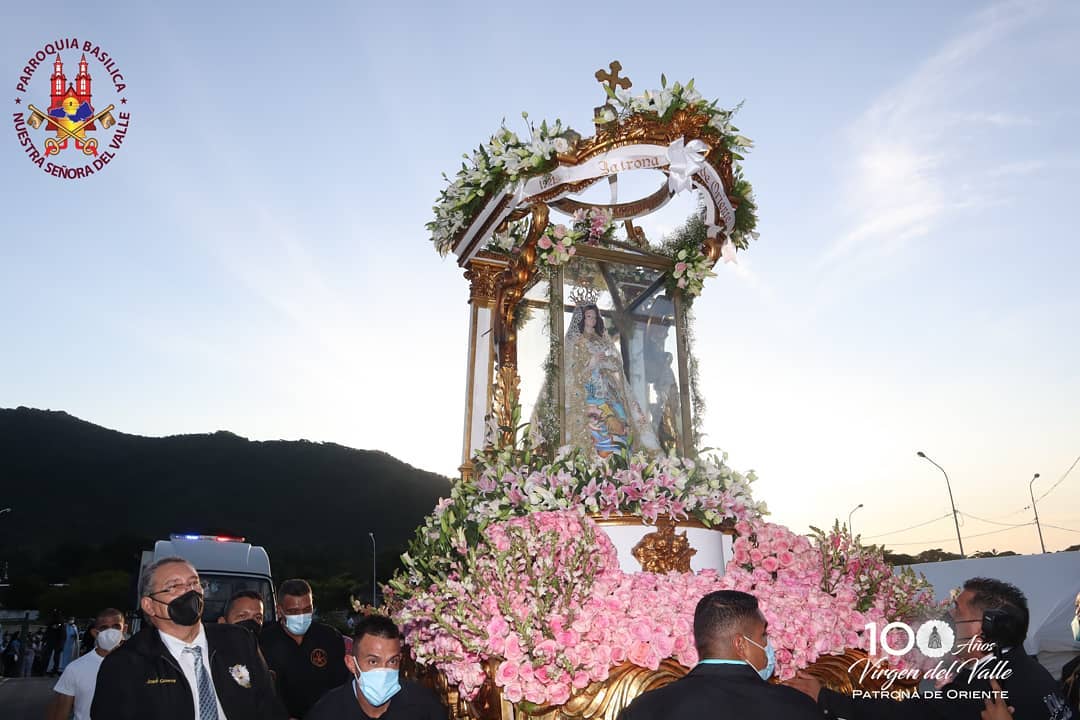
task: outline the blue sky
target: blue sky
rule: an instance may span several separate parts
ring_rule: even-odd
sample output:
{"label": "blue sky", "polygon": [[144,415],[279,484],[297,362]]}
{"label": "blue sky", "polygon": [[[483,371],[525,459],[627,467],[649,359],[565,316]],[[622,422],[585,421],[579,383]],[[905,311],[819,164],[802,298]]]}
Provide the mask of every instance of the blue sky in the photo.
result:
{"label": "blue sky", "polygon": [[[617,57],[639,91],[669,79],[695,79],[702,93],[729,106],[746,100],[736,124],[757,143],[744,166],[759,201],[761,240],[711,282],[696,305],[699,355],[709,407],[705,430],[738,469],[755,469],[775,520],[797,529],[829,523],[861,502],[854,528],[900,550],[955,546],[943,478],[914,452],[921,448],[950,471],[967,550],[1038,548],[1029,513],[1028,480],[1037,471],[1036,494],[1051,489],[1080,453],[1078,244],[1073,226],[1080,169],[1079,6],[1050,0],[1020,3],[720,3],[665,6],[672,16],[657,19],[655,3],[624,3],[616,9],[558,2],[541,8],[492,3],[442,4],[109,3],[5,6],[0,24],[0,71],[9,77],[0,158],[4,197],[0,225],[0,405],[57,408],[123,432],[158,435],[226,429],[255,439],[304,438],[385,450],[417,466],[451,475],[459,463],[468,291],[457,264],[434,253],[423,229],[445,173],[506,119],[559,117],[589,135],[591,110],[602,99],[591,73]],[[133,125],[114,163],[89,179],[67,182],[44,174],[26,159],[13,130],[14,84],[27,59],[48,41],[73,36],[103,46],[123,68]],[[1080,541],[1080,520],[1080,469],[1039,503],[1048,550]],[[48,69],[32,80],[47,105]]]}

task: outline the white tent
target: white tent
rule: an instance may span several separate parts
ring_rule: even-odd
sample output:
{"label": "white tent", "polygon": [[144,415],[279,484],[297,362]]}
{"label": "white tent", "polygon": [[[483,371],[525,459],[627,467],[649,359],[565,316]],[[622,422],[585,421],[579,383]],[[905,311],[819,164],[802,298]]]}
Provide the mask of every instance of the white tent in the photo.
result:
{"label": "white tent", "polygon": [[949,600],[951,590],[961,586],[965,580],[975,577],[994,578],[1014,584],[1025,594],[1029,605],[1030,621],[1025,650],[1030,654],[1037,655],[1039,661],[1056,678],[1060,677],[1062,666],[1080,652],[1080,644],[1072,640],[1070,622],[1075,610],[1075,600],[1080,588],[1080,551],[1043,554],[957,560],[911,565],[912,569],[925,575],[933,586],[937,600]]}

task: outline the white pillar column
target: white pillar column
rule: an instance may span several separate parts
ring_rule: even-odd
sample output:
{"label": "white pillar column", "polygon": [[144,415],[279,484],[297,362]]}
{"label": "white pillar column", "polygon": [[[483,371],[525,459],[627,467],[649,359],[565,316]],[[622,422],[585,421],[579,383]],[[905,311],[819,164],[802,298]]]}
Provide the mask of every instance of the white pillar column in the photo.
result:
{"label": "white pillar column", "polygon": [[469,261],[465,275],[470,282],[470,315],[466,377],[465,407],[463,421],[462,472],[467,475],[471,468],[470,460],[475,451],[482,448],[485,443],[485,416],[490,412],[495,358],[494,337],[493,333],[495,292],[499,276],[505,267],[505,261],[486,258],[479,258]]}

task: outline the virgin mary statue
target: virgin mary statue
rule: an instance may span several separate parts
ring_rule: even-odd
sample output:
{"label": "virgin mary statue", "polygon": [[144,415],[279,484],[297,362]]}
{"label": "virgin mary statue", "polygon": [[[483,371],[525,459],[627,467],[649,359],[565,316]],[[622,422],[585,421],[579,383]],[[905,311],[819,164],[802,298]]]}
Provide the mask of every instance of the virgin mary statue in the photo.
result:
{"label": "virgin mary statue", "polygon": [[569,444],[594,451],[599,457],[606,457],[626,446],[631,450],[659,451],[659,445],[652,427],[633,394],[625,375],[619,351],[605,331],[603,319],[595,303],[577,304],[566,335],[565,354],[567,368],[565,392],[566,401],[565,416]]}

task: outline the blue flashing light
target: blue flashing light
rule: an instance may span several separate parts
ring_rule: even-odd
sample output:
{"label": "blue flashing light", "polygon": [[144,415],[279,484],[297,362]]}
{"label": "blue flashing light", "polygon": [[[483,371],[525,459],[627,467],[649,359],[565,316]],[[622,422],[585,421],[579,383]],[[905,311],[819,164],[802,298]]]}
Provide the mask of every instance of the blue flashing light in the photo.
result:
{"label": "blue flashing light", "polygon": [[173,534],[169,536],[171,540],[209,541],[224,542],[245,542],[246,538],[241,537],[218,535],[186,534]]}

